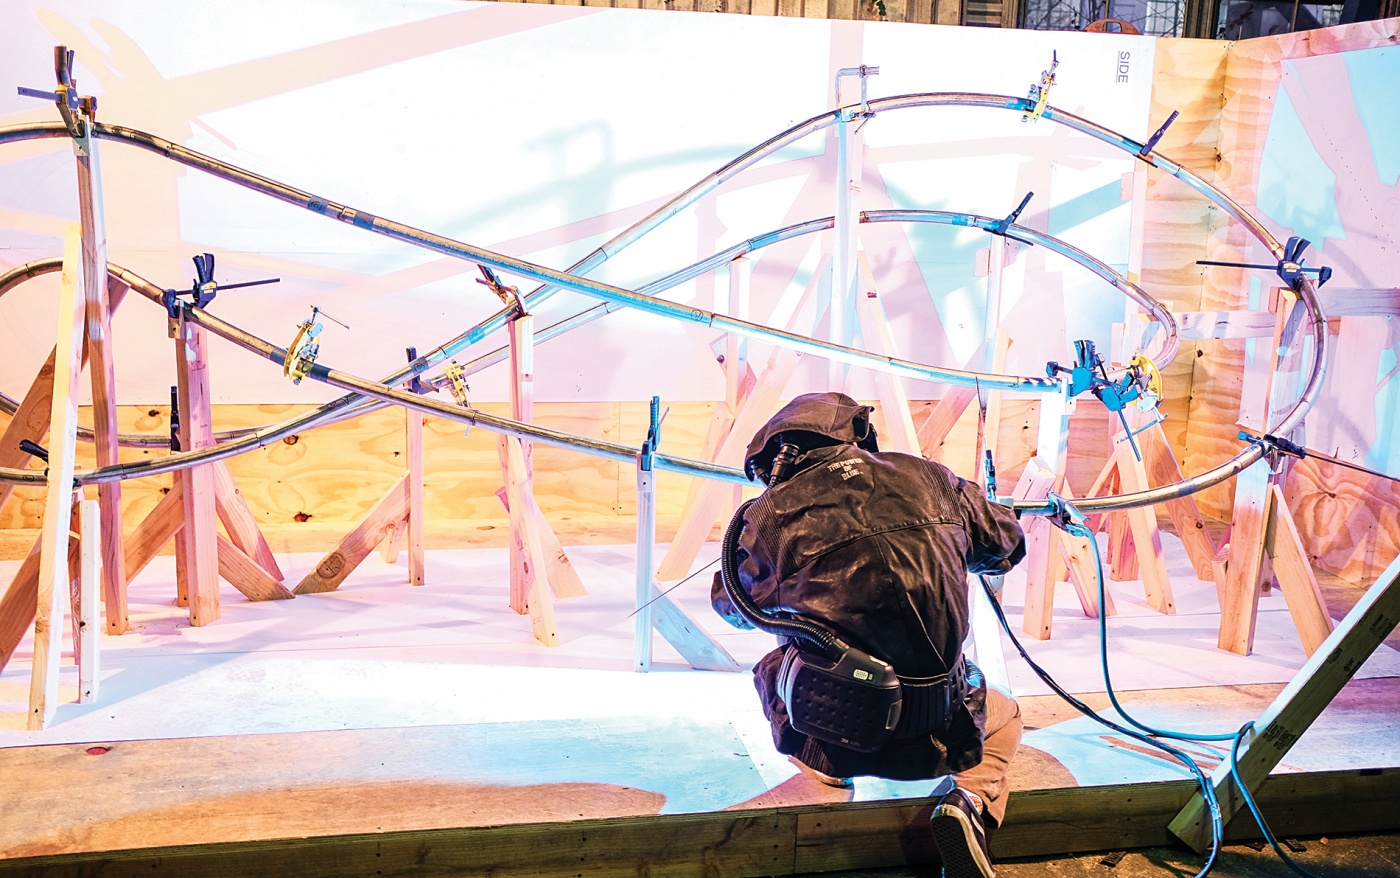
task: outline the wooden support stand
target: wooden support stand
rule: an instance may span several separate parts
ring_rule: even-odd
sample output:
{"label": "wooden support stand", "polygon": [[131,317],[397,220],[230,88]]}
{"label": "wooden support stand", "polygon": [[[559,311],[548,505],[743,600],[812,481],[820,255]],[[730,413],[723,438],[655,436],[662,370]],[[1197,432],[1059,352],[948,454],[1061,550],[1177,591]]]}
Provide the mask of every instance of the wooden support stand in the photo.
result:
{"label": "wooden support stand", "polygon": [[[1238,773],[1248,787],[1257,788],[1397,624],[1400,619],[1400,559],[1395,560],[1320,645],[1281,693],[1254,723],[1238,761]],[[1169,829],[1198,852],[1204,850],[1210,843],[1210,829],[1203,798],[1197,792],[1171,823]],[[1230,773],[1228,760],[1217,768],[1211,778],[1225,823],[1245,805]]]}
{"label": "wooden support stand", "polygon": [[[780,397],[800,361],[801,353],[789,348],[775,346],[751,391],[738,403],[739,407],[734,417],[712,425],[710,436],[718,440],[718,447],[707,458],[717,463],[741,467],[747,446],[752,437],[777,410]],[[707,541],[716,521],[736,509],[735,494],[730,485],[705,479],[694,486],[678,529],[657,571],[657,580],[678,581],[689,575],[700,548]],[[818,291],[828,275],[829,260],[824,259],[800,298],[790,328],[809,334],[820,315],[817,306]]]}
{"label": "wooden support stand", "polygon": [[[1284,499],[1282,485],[1287,472],[1286,464],[1273,474],[1267,461],[1259,461],[1237,477],[1228,549],[1222,548],[1224,583],[1217,583],[1221,604],[1220,648],[1246,656],[1252,651],[1260,591],[1276,579],[1305,650],[1312,656],[1333,627],[1301,539]],[[1241,421],[1266,431],[1298,397],[1303,345],[1296,343],[1306,321],[1304,306],[1292,289],[1276,289],[1270,302],[1273,313],[1272,347],[1257,353],[1254,362],[1246,367],[1246,381],[1261,388],[1258,393],[1241,402]],[[1301,443],[1301,435],[1292,438]]]}
{"label": "wooden support stand", "polygon": [[[186,468],[175,475],[173,491],[180,493],[184,522],[176,536],[176,568],[178,600],[188,604],[190,624],[197,627],[212,623],[220,617],[215,496],[215,475],[211,464]],[[177,393],[181,419],[179,435],[181,450],[192,451],[213,445],[209,381],[206,356],[207,334],[201,326],[182,317],[176,324],[176,345]]]}

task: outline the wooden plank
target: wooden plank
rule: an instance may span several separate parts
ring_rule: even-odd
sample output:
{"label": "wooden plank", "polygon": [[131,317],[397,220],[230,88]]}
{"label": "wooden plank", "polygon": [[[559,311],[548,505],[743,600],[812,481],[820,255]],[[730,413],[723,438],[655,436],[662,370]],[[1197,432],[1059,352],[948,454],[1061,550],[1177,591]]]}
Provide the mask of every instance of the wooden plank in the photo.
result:
{"label": "wooden plank", "polygon": [[1384,316],[1393,317],[1400,316],[1400,288],[1366,289],[1340,289],[1329,285],[1318,291],[1318,298],[1324,314],[1329,318],[1348,316]]}
{"label": "wooden plank", "polygon": [[653,580],[651,587],[653,616],[652,622],[657,630],[676,650],[689,665],[697,670],[720,671],[739,671],[744,669],[724,647],[713,638],[701,624],[668,596],[662,595]]}
{"label": "wooden plank", "polygon": [[521,476],[525,471],[524,454],[519,440],[510,436],[502,436],[508,463],[508,474],[506,485],[512,511],[513,524],[518,521],[518,526],[513,526],[513,537],[524,544],[516,546],[522,559],[524,603],[523,611],[530,616],[534,637],[546,646],[558,646],[559,640],[551,595],[545,581],[546,564],[537,528],[528,513],[528,498],[523,489],[525,481]]}
{"label": "wooden plank", "polygon": [[1231,521],[1230,553],[1227,565],[1224,599],[1218,643],[1219,648],[1243,655],[1249,655],[1252,649],[1259,592],[1260,565],[1263,557],[1263,542],[1269,493],[1269,468],[1267,462],[1261,460],[1244,470],[1235,479],[1235,509]]}
{"label": "wooden plank", "polygon": [[[1022,630],[1039,641],[1049,639],[1052,627],[1054,586],[1059,579],[1058,569],[1057,532],[1045,516],[1033,516],[1025,526],[1026,556],[1024,564],[1027,576]],[[1044,499],[1054,487],[1058,476],[1038,456],[1026,466],[1013,493],[1014,498],[1020,500]]]}
{"label": "wooden plank", "polygon": [[[206,464],[181,470],[179,481],[185,522],[176,536],[178,587],[188,601],[190,625],[198,627],[215,622],[220,616],[214,476],[213,467]],[[208,447],[213,444],[209,378],[206,358],[207,332],[195,323],[181,319],[177,325],[176,352],[177,391],[181,414],[180,435],[181,449],[188,451]]]}
{"label": "wooden plank", "polygon": [[[778,409],[778,400],[802,357],[800,351],[774,346],[757,384],[750,393],[720,446],[714,462],[741,467],[747,445],[752,437]],[[733,496],[730,486],[706,479],[698,492],[696,502],[688,509],[657,571],[656,578],[663,581],[677,581],[688,575],[701,545],[705,542],[726,500]],[[816,303],[816,292],[822,281],[823,271],[817,271],[811,278],[801,298],[793,324],[798,331],[809,331],[820,317]]]}
{"label": "wooden plank", "polygon": [[230,542],[244,554],[254,559],[273,580],[280,582],[285,578],[270,547],[247,504],[225,461],[217,461],[212,466],[215,495],[215,509],[218,519],[222,522]]}
{"label": "wooden plank", "polygon": [[74,652],[79,671],[78,703],[92,703],[98,698],[100,677],[99,634],[102,625],[101,610],[103,547],[100,531],[102,524],[100,501],[84,499],[78,503],[80,563],[78,606],[75,615],[78,630],[74,639]]}
{"label": "wooden plank", "polygon": [[[910,414],[908,395],[900,378],[884,372],[875,372],[874,377],[885,428],[880,434],[881,449],[916,455],[920,453],[919,439]],[[866,350],[883,356],[898,357],[898,351],[866,254],[860,250],[857,260],[859,287],[855,294],[857,315],[862,339]]]}
{"label": "wooden plank", "polygon": [[368,555],[384,537],[388,529],[407,515],[407,476],[403,476],[361,522],[357,527],[344,537],[336,548],[326,555],[303,579],[293,591],[297,595],[330,591],[335,589]]}
{"label": "wooden plank", "polygon": [[133,579],[138,576],[166,543],[170,541],[184,524],[183,498],[180,491],[171,489],[126,540],[125,551],[128,564],[128,576]]}
{"label": "wooden plank", "polygon": [[396,564],[404,534],[407,528],[407,521],[403,520],[390,525],[389,529],[379,548],[382,560],[387,564]]}
{"label": "wooden plank", "polygon": [[[1400,622],[1400,558],[1396,559],[1331,633],[1254,724],[1252,734],[1247,737],[1237,763],[1238,774],[1246,785],[1254,788],[1272,771],[1364,662]],[[1203,799],[1196,793],[1170,824],[1171,832],[1196,850],[1203,850],[1210,840]],[[1244,805],[1226,762],[1213,773],[1211,780],[1218,796],[1222,816],[1226,821]]]}
{"label": "wooden plank", "polygon": [[[51,350],[48,358],[39,370],[0,438],[0,467],[26,468],[35,465],[35,459],[19,448],[19,441],[26,438],[42,445],[48,433],[48,422],[53,390],[54,354]],[[110,310],[115,310],[123,299],[127,290],[126,284],[109,277],[108,292]],[[4,507],[17,486],[9,483],[0,483],[0,510]],[[83,363],[87,363],[87,351],[85,345],[82,353]]]}
{"label": "wooden plank", "polygon": [[588,592],[555,532],[532,495],[525,497],[527,505],[527,514],[538,537],[543,555],[545,575],[550,589],[555,596],[562,599],[585,596]]}
{"label": "wooden plank", "polygon": [[80,225],[71,222],[66,229],[60,297],[58,302],[53,395],[50,407],[48,472],[35,602],[33,653],[29,699],[28,729],[43,730],[56,709],[64,611],[62,602],[68,591],[67,575],[78,418],[77,392],[81,363],[83,269]]}
{"label": "wooden plank", "polygon": [[[1176,610],[1173,593],[1167,571],[1154,508],[1149,506],[1126,510],[1124,514],[1131,530],[1143,586],[1149,605],[1162,614],[1175,614]],[[1124,493],[1135,493],[1148,490],[1149,484],[1143,463],[1134,456],[1132,450],[1126,441],[1119,444],[1116,453],[1118,460],[1117,469]]]}
{"label": "wooden plank", "polygon": [[[38,579],[41,545],[41,537],[35,539],[33,545],[0,601],[0,670],[4,669],[35,619],[38,593]],[[76,541],[71,541],[69,549],[69,563],[70,567],[77,561],[79,548]]]}
{"label": "wooden plank", "polygon": [[1188,311],[1172,314],[1178,323],[1179,336],[1184,340],[1206,340],[1258,338],[1272,336],[1275,324],[1275,315],[1268,310],[1238,311]]}
{"label": "wooden plank", "polygon": [[[96,138],[90,136],[74,140],[77,174],[84,271],[85,341],[92,395],[92,415],[96,464],[101,468],[119,463],[114,366],[111,337],[111,305],[108,294],[107,246],[101,168]],[[113,635],[128,631],[125,558],[121,513],[122,482],[110,481],[96,487],[102,512],[101,537],[103,592],[108,610],[107,631]]]}
{"label": "wooden plank", "polygon": [[424,584],[425,520],[424,503],[423,413],[405,408],[405,442],[408,467],[407,480],[408,496],[407,533],[406,546],[408,558],[408,580],[411,585],[420,586]]}
{"label": "wooden plank", "polygon": [[1331,633],[1334,627],[1314,572],[1303,548],[1301,539],[1281,489],[1276,483],[1269,486],[1269,503],[1268,522],[1265,539],[1265,550],[1270,558],[1281,589],[1306,653],[1311,656]]}
{"label": "wooden plank", "polygon": [[[1192,496],[1169,499],[1165,504],[1177,535],[1182,541],[1198,579],[1209,582],[1214,580],[1214,561],[1216,548],[1205,526],[1205,519]],[[1154,486],[1174,484],[1182,480],[1184,476],[1159,421],[1136,437],[1143,455],[1150,483]]]}
{"label": "wooden plank", "polygon": [[217,558],[219,574],[235,588],[253,601],[292,599],[294,595],[279,582],[271,578],[264,569],[222,534],[217,534]]}

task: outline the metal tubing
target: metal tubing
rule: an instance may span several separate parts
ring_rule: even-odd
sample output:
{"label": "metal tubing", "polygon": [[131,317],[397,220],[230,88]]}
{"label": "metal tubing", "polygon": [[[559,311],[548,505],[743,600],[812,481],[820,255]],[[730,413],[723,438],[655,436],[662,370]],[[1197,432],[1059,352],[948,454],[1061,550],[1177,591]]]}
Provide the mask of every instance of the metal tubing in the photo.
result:
{"label": "metal tubing", "polygon": [[[223,163],[153,135],[114,126],[97,125],[95,135],[131,143],[257,191],[403,241],[623,305],[714,326],[738,334],[784,342],[831,357],[856,357],[862,365],[883,360],[853,351],[680,306],[666,307],[651,298],[513,259],[368,215]],[[813,117],[750,150],[603,246],[578,265],[592,267],[738,172],[785,145],[838,121],[838,111]],[[1283,249],[1273,235],[1227,195],[1180,166],[1156,154],[1140,155],[1142,144],[1071,114],[1047,108],[1043,116],[1134,155],[1179,179],[1227,211],[1280,259]],[[1081,500],[1076,505],[1089,510],[1126,509],[1184,496],[1230,477],[1264,456],[1261,447],[1251,444],[1230,461],[1207,472],[1172,485],[1134,494]],[[1324,318],[1312,279],[1304,277],[1298,290],[1314,326],[1314,366],[1298,402],[1283,418],[1276,432],[1285,433],[1302,421],[1322,387],[1330,353]],[[1029,110],[1032,104],[1024,98],[972,93],[929,93],[870,100],[869,113],[923,106],[972,106],[1015,111]],[[65,126],[52,124],[0,128],[0,143],[29,139],[69,136]],[[940,377],[931,380],[1013,389],[973,373],[939,369]],[[366,395],[424,410],[425,400],[375,385]],[[361,380],[326,371],[318,380],[353,388]],[[445,413],[429,408],[429,412],[490,427],[485,419],[461,418],[462,409]],[[926,367],[889,360],[890,371],[900,374]],[[27,471],[0,472],[0,479],[15,474],[25,482],[35,474]],[[1018,509],[1042,511],[1042,504],[1018,503]],[[470,343],[475,332],[462,337]]]}

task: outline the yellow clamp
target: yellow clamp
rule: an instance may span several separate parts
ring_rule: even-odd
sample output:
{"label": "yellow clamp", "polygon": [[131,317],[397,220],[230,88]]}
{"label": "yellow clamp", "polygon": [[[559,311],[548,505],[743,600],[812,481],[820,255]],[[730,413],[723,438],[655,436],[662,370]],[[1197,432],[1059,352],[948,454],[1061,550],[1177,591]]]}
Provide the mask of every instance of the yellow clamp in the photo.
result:
{"label": "yellow clamp", "polygon": [[1135,370],[1141,382],[1145,381],[1145,394],[1138,400],[1139,409],[1146,410],[1155,407],[1157,403],[1163,396],[1163,382],[1161,374],[1153,361],[1143,354],[1137,354],[1130,360],[1129,367]]}
{"label": "yellow clamp", "polygon": [[291,379],[294,384],[298,384],[314,364],[319,350],[318,337],[322,329],[322,324],[314,322],[315,312],[313,309],[313,316],[299,325],[297,333],[288,349],[283,365],[284,376]]}
{"label": "yellow clamp", "polygon": [[443,369],[443,375],[449,382],[449,388],[455,402],[461,407],[470,407],[468,396],[469,387],[465,379],[466,374],[465,368],[453,360],[450,365]]}

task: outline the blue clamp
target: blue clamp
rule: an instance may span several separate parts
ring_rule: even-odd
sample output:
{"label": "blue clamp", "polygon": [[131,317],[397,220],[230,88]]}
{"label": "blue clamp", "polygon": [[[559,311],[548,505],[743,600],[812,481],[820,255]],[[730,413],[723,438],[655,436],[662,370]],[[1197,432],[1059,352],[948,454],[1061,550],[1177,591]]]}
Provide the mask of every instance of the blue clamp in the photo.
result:
{"label": "blue clamp", "polygon": [[1305,267],[1302,255],[1305,249],[1310,245],[1309,241],[1297,236],[1291,236],[1285,245],[1283,257],[1274,265],[1208,260],[1197,260],[1195,264],[1266,270],[1274,270],[1283,281],[1293,290],[1300,291],[1303,275],[1310,273],[1317,275],[1317,286],[1321,287],[1332,277],[1333,269],[1327,266],[1313,267]]}
{"label": "blue clamp", "polygon": [[1138,152],[1139,156],[1145,159],[1149,156],[1153,148],[1165,133],[1168,128],[1175,120],[1179,116],[1179,111],[1174,110],[1160,128],[1155,131],[1143,145]]}
{"label": "blue clamp", "polygon": [[1033,196],[1033,191],[1028,191],[1018,206],[1008,216],[997,222],[997,224],[988,231],[994,234],[1005,236],[1009,228],[1019,216]]}
{"label": "blue clamp", "polygon": [[638,454],[638,468],[644,471],[652,471],[654,456],[659,446],[661,419],[659,412],[660,396],[653,396],[650,405],[650,424],[646,438],[643,442]]}
{"label": "blue clamp", "polygon": [[1053,525],[1074,535],[1087,535],[1089,531],[1087,525],[1087,516],[1069,500],[1051,491],[1046,497],[1046,501],[1049,506],[1049,512],[1045,513],[1047,518]]}
{"label": "blue clamp", "polygon": [[421,375],[427,370],[427,363],[419,358],[416,351],[416,347],[411,346],[406,348],[406,353],[409,368],[413,374],[408,384],[408,388],[411,392],[421,395],[436,389],[422,382]]}
{"label": "blue clamp", "polygon": [[273,278],[223,285],[218,284],[214,279],[215,257],[210,252],[193,256],[196,275],[188,292],[171,289],[163,290],[162,303],[166,310],[169,319],[173,321],[179,318],[179,309],[183,301],[178,297],[188,295],[190,305],[202,308],[212,302],[219,291],[262,285],[279,282],[281,278]]}

